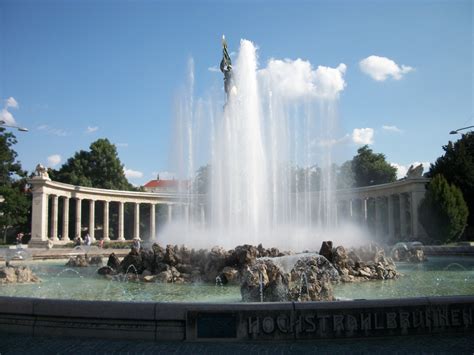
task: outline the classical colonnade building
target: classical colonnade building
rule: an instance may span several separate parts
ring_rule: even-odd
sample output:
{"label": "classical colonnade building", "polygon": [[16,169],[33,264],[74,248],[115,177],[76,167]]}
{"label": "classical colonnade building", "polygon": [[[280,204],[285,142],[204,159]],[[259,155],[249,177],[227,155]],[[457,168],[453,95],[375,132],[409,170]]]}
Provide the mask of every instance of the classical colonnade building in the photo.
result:
{"label": "classical colonnade building", "polygon": [[372,234],[376,235],[379,240],[386,241],[417,239],[422,239],[426,237],[426,233],[419,221],[418,210],[421,202],[424,197],[429,179],[421,177],[416,177],[412,178],[407,178],[391,183],[344,190],[339,190],[336,192],[337,210],[338,217],[356,221],[372,230]]}
{"label": "classical colonnade building", "polygon": [[[167,192],[159,193],[152,193],[101,189],[78,186],[52,181],[46,173],[42,173],[29,180],[32,190],[33,199],[32,204],[32,224],[30,245],[43,245],[50,240],[56,243],[67,243],[78,237],[83,237],[85,232],[89,233],[92,243],[96,240],[96,232],[98,228],[102,230],[101,238],[105,241],[110,241],[111,220],[110,209],[113,203],[117,206],[118,218],[114,240],[123,241],[131,238],[141,238],[140,231],[140,206],[145,205],[149,207],[149,239],[155,239],[157,217],[156,206],[162,206],[166,208],[166,218],[169,222],[177,212],[183,215],[185,219],[189,219],[190,215],[189,203],[190,199],[188,194],[171,193]],[[125,204],[133,204],[133,235],[125,236]],[[103,210],[101,211],[102,219],[100,226],[96,226],[96,206],[100,206]],[[84,204],[87,204],[88,219],[85,224],[82,220]],[[71,205],[74,210],[72,221],[70,210]]]}
{"label": "classical colonnade building", "polygon": [[[177,209],[187,222],[190,218],[190,206],[202,206],[198,214],[204,223],[204,210],[205,196],[192,195],[175,192],[164,192],[156,193],[110,190],[77,186],[51,181],[46,172],[40,172],[30,180],[33,195],[32,212],[31,245],[44,245],[50,240],[56,243],[67,243],[88,231],[92,241],[96,240],[96,231],[102,229],[101,238],[105,241],[110,241],[111,220],[110,209],[113,204],[118,216],[113,227],[116,232],[112,239],[120,241],[132,238],[144,238],[140,233],[140,206],[148,205],[149,226],[146,238],[155,239],[157,227],[157,205],[166,215],[165,221],[171,221]],[[401,180],[392,183],[352,189],[334,191],[337,220],[348,220],[365,225],[381,240],[390,241],[397,239],[421,239],[426,235],[418,220],[418,207],[424,196],[428,179],[419,177]],[[125,204],[133,204],[133,235],[125,235]],[[88,219],[84,224],[82,220],[84,203],[88,214]],[[102,221],[97,222],[96,214],[102,215]],[[96,213],[96,208],[101,208],[100,213]]]}

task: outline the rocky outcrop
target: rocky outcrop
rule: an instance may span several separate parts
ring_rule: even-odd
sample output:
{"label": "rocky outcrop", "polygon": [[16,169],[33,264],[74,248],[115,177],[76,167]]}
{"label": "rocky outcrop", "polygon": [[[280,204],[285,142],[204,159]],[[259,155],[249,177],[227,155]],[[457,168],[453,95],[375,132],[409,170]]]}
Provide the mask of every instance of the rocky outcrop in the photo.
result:
{"label": "rocky outcrop", "polygon": [[33,273],[29,267],[25,266],[10,266],[12,265],[0,268],[0,284],[21,283],[33,283],[40,282],[40,279]]}
{"label": "rocky outcrop", "polygon": [[400,243],[393,248],[391,253],[392,259],[400,263],[400,261],[412,263],[420,263],[426,261],[427,259],[423,249],[420,247],[412,247],[404,243]]}
{"label": "rocky outcrop", "polygon": [[338,271],[342,282],[349,282],[373,280],[384,280],[398,278],[399,276],[392,258],[385,256],[384,249],[374,244],[368,246],[356,249],[351,249],[348,253],[343,246],[336,247],[333,251],[333,262],[334,266]]}
{"label": "rocky outcrop", "polygon": [[102,266],[103,264],[102,257],[100,256],[96,256],[88,257],[87,254],[85,255],[78,255],[75,257],[71,257],[66,264],[66,266],[71,267],[79,267],[98,266]]}
{"label": "rocky outcrop", "polygon": [[148,282],[178,283],[203,282],[223,285],[230,284],[240,284],[242,300],[251,302],[268,301],[321,301],[334,299],[332,284],[338,282],[348,282],[397,278],[398,274],[392,259],[385,256],[383,249],[373,245],[365,248],[347,250],[341,246],[333,247],[332,241],[325,241],[321,247],[320,254],[312,253],[290,255],[289,253],[282,253],[276,248],[266,249],[262,246],[242,245],[228,251],[217,246],[209,250],[196,250],[170,245],[164,248],[155,243],[150,250],[139,250],[133,249],[120,263],[114,254],[110,254],[107,266],[99,269],[98,273],[105,276],[120,273]]}
{"label": "rocky outcrop", "polygon": [[286,301],[311,301],[334,300],[331,282],[336,282],[340,279],[337,271],[325,257],[315,254],[303,254],[301,255],[285,256],[277,258],[267,258],[259,259],[250,267],[245,271],[242,278],[241,289],[242,300],[249,302],[258,302],[263,301],[267,302]]}

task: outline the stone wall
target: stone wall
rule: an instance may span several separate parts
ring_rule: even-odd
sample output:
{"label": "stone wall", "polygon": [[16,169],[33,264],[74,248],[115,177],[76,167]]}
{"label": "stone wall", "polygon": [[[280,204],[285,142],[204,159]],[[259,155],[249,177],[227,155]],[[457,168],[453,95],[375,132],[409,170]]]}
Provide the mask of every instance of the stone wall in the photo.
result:
{"label": "stone wall", "polygon": [[161,303],[143,303],[121,302],[54,300],[0,297],[0,333],[20,333],[32,336],[48,336],[89,337],[128,339],[142,339],[160,341],[238,341],[304,340],[357,337],[394,336],[459,332],[474,333],[474,296],[454,297],[432,297],[395,300],[364,300],[332,302],[223,304]]}

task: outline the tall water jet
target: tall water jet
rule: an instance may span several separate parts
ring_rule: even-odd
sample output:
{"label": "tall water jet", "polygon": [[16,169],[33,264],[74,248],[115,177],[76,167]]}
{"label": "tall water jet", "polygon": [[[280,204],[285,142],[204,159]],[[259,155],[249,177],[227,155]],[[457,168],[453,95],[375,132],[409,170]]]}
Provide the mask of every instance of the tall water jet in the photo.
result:
{"label": "tall water jet", "polygon": [[[341,63],[337,68],[321,67],[313,68],[309,61],[271,59],[265,67],[258,68],[256,48],[249,40],[242,40],[234,66],[223,38],[223,53],[220,68],[224,75],[225,104],[220,104],[217,95],[205,100],[192,98],[193,88],[187,89],[177,108],[180,133],[181,170],[185,179],[194,180],[193,172],[197,167],[209,163],[207,197],[200,196],[197,203],[193,202],[191,214],[197,223],[187,231],[182,229],[182,223],[175,223],[173,232],[161,236],[165,241],[200,246],[221,245],[229,248],[242,243],[256,244],[260,243],[293,249],[314,248],[327,236],[327,228],[333,228],[337,219],[333,192],[336,186],[332,163],[332,151],[334,146],[337,122],[336,105],[339,92],[343,90],[345,65]],[[189,196],[195,196],[196,184],[190,184]],[[207,160],[197,159],[209,147]]]}
{"label": "tall water jet", "polygon": [[211,163],[212,168],[210,196],[211,210],[211,224],[219,230],[240,228],[246,226],[247,232],[256,238],[263,228],[268,228],[268,195],[267,186],[268,182],[266,165],[267,159],[264,151],[262,133],[262,123],[257,80],[257,64],[255,48],[250,41],[242,40],[239,57],[236,63],[237,69],[232,78],[233,83],[227,83],[228,99],[224,109],[222,121],[216,131],[215,145],[220,148],[215,150],[215,154]]}

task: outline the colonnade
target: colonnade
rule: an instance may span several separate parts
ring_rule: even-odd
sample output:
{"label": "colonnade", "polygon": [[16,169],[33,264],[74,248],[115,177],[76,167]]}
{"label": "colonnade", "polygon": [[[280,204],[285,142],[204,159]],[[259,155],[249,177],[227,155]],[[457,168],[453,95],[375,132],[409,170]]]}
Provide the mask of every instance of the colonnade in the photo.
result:
{"label": "colonnade", "polygon": [[[156,232],[157,206],[166,205],[166,221],[171,222],[177,210],[181,210],[185,220],[189,220],[189,205],[187,196],[181,196],[177,194],[163,193],[164,194],[110,190],[82,187],[51,181],[47,175],[36,176],[29,181],[32,187],[33,200],[32,217],[32,244],[43,244],[49,240],[58,243],[71,241],[79,236],[83,237],[88,232],[92,242],[96,240],[96,232],[101,226],[96,226],[96,208],[103,208],[103,219],[97,223],[102,223],[102,239],[110,242],[111,219],[110,210],[111,204],[117,204],[118,222],[114,228],[117,232],[114,239],[120,241],[132,238],[144,238],[156,239]],[[149,207],[149,228],[146,236],[140,235],[140,208],[143,204]],[[131,236],[125,236],[125,204],[133,204],[133,231]],[[88,211],[88,221],[82,221],[84,206]],[[74,208],[74,214],[70,213],[71,208]]]}
{"label": "colonnade", "polygon": [[338,220],[344,219],[356,222],[366,226],[374,232],[372,233],[381,239],[389,240],[412,238],[424,238],[425,232],[419,221],[418,214],[418,209],[425,193],[426,188],[425,185],[430,180],[423,178],[400,180],[394,183],[341,191],[336,194],[337,204],[337,212]]}
{"label": "colonnade", "polygon": [[[88,204],[89,217],[85,227],[93,242],[96,238],[96,208],[103,207],[102,234],[103,241],[110,241],[110,207],[113,203],[118,204],[118,226],[113,226],[117,231],[116,240],[122,241],[130,237],[141,238],[140,231],[140,205],[149,205],[150,216],[149,221],[149,233],[144,238],[156,239],[156,206],[167,205],[166,218],[168,222],[172,221],[175,209],[181,210],[182,217],[188,224],[191,217],[190,205],[201,205],[200,218],[203,220],[205,196],[199,195],[180,194],[176,192],[168,192],[156,193],[109,190],[77,186],[51,181],[45,172],[28,180],[32,187],[33,202],[32,211],[32,244],[43,244],[50,240],[57,243],[70,241],[83,234],[82,210],[84,203]],[[397,181],[393,183],[345,190],[338,190],[334,192],[335,203],[336,224],[346,219],[365,225],[379,238],[391,241],[395,238],[422,238],[425,233],[418,220],[418,208],[424,196],[428,179],[422,178],[414,178]],[[124,219],[126,202],[134,205],[132,236],[125,236]],[[71,204],[75,204],[74,221],[70,220]],[[60,214],[61,216],[61,234],[58,227]],[[73,230],[74,235],[69,235],[69,230]],[[70,228],[70,223],[74,223],[74,227]]]}

